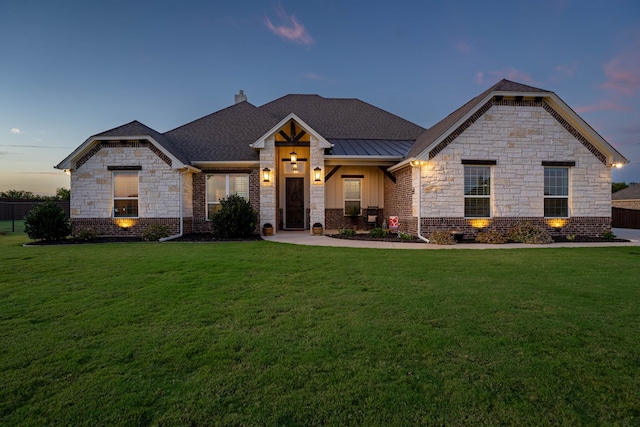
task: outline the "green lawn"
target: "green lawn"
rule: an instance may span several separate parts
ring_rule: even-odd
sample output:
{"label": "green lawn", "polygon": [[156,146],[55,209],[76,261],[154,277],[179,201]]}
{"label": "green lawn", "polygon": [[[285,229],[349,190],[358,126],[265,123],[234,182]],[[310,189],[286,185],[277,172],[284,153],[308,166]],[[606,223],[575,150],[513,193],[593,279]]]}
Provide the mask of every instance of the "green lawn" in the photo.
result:
{"label": "green lawn", "polygon": [[23,247],[24,235],[0,235],[0,425],[40,426],[45,425],[302,425],[638,425],[640,421],[640,247],[500,250],[389,250],[303,247],[263,241],[240,243],[153,243]]}
{"label": "green lawn", "polygon": [[21,219],[18,220],[0,220],[0,235],[4,234],[15,233],[24,233],[24,221]]}

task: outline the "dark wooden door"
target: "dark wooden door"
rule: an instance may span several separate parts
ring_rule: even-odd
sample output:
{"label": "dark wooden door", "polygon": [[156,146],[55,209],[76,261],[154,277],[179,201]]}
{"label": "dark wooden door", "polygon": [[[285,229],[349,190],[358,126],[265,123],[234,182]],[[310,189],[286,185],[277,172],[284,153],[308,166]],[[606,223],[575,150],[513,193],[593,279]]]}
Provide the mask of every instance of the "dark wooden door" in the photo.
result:
{"label": "dark wooden door", "polygon": [[305,212],[304,201],[304,178],[286,178],[286,223],[285,228],[298,229],[304,229],[304,216]]}

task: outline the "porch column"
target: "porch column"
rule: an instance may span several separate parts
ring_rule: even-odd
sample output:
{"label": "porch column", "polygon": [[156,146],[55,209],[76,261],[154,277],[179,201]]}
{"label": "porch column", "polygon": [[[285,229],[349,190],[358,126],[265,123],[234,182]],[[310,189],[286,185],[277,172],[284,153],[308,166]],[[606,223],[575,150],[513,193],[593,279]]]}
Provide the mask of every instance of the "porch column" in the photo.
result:
{"label": "porch column", "polygon": [[[310,159],[309,163],[310,175],[310,228],[312,228],[314,223],[319,223],[325,226],[325,191],[324,179],[325,175],[324,156],[324,148],[320,148],[320,141],[313,135],[310,139]],[[321,168],[320,181],[315,181],[315,167]]]}
{"label": "porch column", "polygon": [[[276,184],[277,180],[276,173],[276,162],[274,137],[270,137],[265,142],[265,146],[260,151],[260,229],[261,231],[265,223],[269,223],[273,225],[274,234],[277,233],[278,225],[276,219]],[[269,182],[265,182],[263,176],[263,172],[265,168],[269,168]]]}

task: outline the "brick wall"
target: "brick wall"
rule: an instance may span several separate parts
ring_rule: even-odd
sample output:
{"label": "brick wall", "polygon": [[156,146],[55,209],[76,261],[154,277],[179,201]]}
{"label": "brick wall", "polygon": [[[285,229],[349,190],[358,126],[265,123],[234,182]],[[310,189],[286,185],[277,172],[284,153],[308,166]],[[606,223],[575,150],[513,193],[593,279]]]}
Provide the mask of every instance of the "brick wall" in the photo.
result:
{"label": "brick wall", "polygon": [[194,174],[192,184],[193,192],[192,194],[193,224],[192,228],[194,233],[211,233],[211,225],[206,216],[206,175],[214,173],[228,174],[235,173],[249,173],[249,200],[251,205],[258,213],[258,223],[256,226],[256,232],[259,232],[260,216],[260,172],[258,168],[242,168],[221,167],[217,168],[203,168],[201,173]]}
{"label": "brick wall", "polygon": [[464,239],[473,239],[479,231],[495,231],[505,232],[520,222],[525,221],[529,221],[543,228],[553,236],[568,235],[598,236],[604,232],[611,230],[611,216],[607,217],[577,217],[567,218],[565,223],[560,230],[556,230],[547,219],[538,217],[502,217],[487,219],[484,224],[480,221],[476,222],[470,219],[451,217],[437,217],[421,218],[422,235],[426,237],[432,232],[437,231],[455,231],[464,233]]}
{"label": "brick wall", "polygon": [[636,200],[620,201],[612,200],[612,207],[627,209],[640,210],[640,200]]}
{"label": "brick wall", "polygon": [[398,216],[400,231],[415,235],[417,234],[417,218],[414,212],[414,168],[408,166],[393,173],[396,178],[395,184],[389,177],[385,176],[384,183],[384,189],[385,197],[383,215],[383,219],[387,219],[391,216]]}

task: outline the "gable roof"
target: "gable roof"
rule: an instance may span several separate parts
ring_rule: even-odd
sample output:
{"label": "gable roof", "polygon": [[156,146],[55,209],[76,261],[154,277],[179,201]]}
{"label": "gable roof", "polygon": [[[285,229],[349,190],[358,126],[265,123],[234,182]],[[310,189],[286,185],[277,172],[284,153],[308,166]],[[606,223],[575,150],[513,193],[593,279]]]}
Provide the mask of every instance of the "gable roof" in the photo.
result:
{"label": "gable roof", "polygon": [[425,160],[436,155],[477,119],[485,113],[492,105],[491,99],[506,96],[520,96],[544,99],[543,105],[565,129],[571,133],[605,164],[628,163],[626,159],[606,141],[553,92],[503,79],[459,108],[423,133],[418,139],[407,155],[408,159],[415,158]]}
{"label": "gable roof", "polygon": [[624,189],[618,191],[612,194],[611,199],[614,200],[640,200],[640,184],[635,184]]}
{"label": "gable roof", "polygon": [[494,92],[542,93],[548,93],[548,91],[519,83],[503,79],[479,95],[475,97],[440,121],[423,133],[418,139],[407,155],[407,157],[416,157],[432,144],[456,123],[457,123],[470,112],[478,108],[485,98]]}
{"label": "gable roof", "polygon": [[92,136],[90,137],[82,144],[61,162],[54,167],[58,169],[67,169],[71,168],[71,162],[92,147],[98,141],[103,140],[127,138],[128,139],[149,139],[156,144],[158,149],[165,152],[183,165],[188,165],[189,161],[187,159],[168,138],[151,128],[136,120]]}

